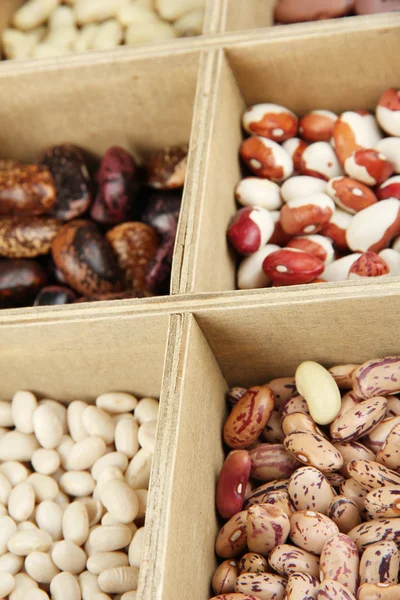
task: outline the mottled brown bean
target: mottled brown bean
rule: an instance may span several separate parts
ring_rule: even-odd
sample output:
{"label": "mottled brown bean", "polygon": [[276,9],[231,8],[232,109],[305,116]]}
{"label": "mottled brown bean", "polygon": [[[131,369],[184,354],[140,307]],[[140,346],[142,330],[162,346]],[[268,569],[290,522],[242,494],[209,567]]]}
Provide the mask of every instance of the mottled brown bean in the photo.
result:
{"label": "mottled brown bean", "polygon": [[295,470],[299,464],[295,457],[291,453],[287,452],[282,444],[259,444],[249,452],[251,463],[251,477],[261,481],[269,481],[277,479],[287,479]]}
{"label": "mottled brown bean", "polygon": [[0,218],[0,255],[10,258],[32,258],[49,252],[60,225],[56,220],[46,217],[36,216],[20,217],[4,217]]}
{"label": "mottled brown bean", "polygon": [[283,600],[285,595],[285,590],[287,582],[286,579],[276,575],[267,573],[263,574],[245,573],[238,576],[234,590],[243,593],[254,593],[259,596],[260,600],[264,600],[267,598],[274,598],[274,600]]}
{"label": "mottled brown bean", "polygon": [[221,529],[217,537],[216,544],[216,554],[222,558],[233,558],[241,554],[246,549],[247,541],[247,531],[246,527],[247,519],[247,511],[241,511],[231,518]]}
{"label": "mottled brown bean", "polygon": [[247,544],[250,551],[266,555],[277,545],[284,543],[289,535],[290,525],[289,517],[282,509],[276,506],[264,504],[250,506],[247,513]]}
{"label": "mottled brown bean", "polygon": [[294,472],[289,481],[288,493],[291,501],[296,510],[313,510],[324,514],[328,514],[328,509],[335,495],[334,491],[321,471],[313,467],[301,467]]}

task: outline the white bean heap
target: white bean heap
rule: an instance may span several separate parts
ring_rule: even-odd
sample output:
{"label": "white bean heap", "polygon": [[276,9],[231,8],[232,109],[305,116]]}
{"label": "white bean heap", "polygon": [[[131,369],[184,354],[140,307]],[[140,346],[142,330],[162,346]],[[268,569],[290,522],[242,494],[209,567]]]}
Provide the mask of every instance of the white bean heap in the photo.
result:
{"label": "white bean heap", "polygon": [[0,402],[0,598],[12,600],[110,600],[135,600],[142,552],[149,479],[154,448],[159,401],[152,398],[143,398],[139,401],[131,394],[119,392],[101,394],[93,406],[77,399],[67,406],[50,399],[39,400],[30,391],[17,391],[11,402]]}
{"label": "white bean heap", "polygon": [[15,13],[10,27],[4,30],[2,37],[2,46],[5,57],[9,59],[22,59],[32,57],[47,57],[64,55],[73,52],[81,52],[89,50],[108,50],[123,44],[130,46],[143,43],[159,41],[202,34],[205,0],[27,0]]}

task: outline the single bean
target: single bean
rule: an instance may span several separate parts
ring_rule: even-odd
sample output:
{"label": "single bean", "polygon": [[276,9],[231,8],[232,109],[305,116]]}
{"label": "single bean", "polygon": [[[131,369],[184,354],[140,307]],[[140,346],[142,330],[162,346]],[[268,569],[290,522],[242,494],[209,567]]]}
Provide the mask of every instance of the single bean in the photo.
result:
{"label": "single bean", "polygon": [[250,475],[251,463],[249,453],[244,450],[237,450],[229,453],[221,469],[217,483],[216,498],[216,504],[218,512],[223,518],[228,519],[238,512],[242,510],[247,483]]}
{"label": "single bean", "polygon": [[294,544],[303,549],[317,555],[321,554],[324,545],[330,538],[339,533],[337,525],[326,516],[313,511],[298,511],[291,516],[290,521],[290,537]]}
{"label": "single bean", "polygon": [[398,517],[400,514],[400,485],[385,485],[367,493],[365,500],[365,508],[372,516],[381,518],[386,517]]}
{"label": "single bean", "polygon": [[285,595],[286,579],[274,574],[264,573],[266,574],[244,573],[238,576],[235,586],[235,591],[245,594],[255,591],[261,599],[269,598],[273,598],[276,600],[283,600]]}
{"label": "single bean", "polygon": [[360,514],[360,510],[355,501],[352,500],[343,495],[336,495],[330,504],[327,515],[338,527],[341,533],[347,534],[348,532],[359,524],[361,520]]}
{"label": "single bean", "polygon": [[326,478],[321,471],[313,467],[301,467],[294,472],[289,481],[288,493],[291,501],[296,510],[313,510],[327,515],[329,507],[335,496],[334,490],[328,482]]}
{"label": "single bean", "polygon": [[399,553],[396,544],[391,541],[382,541],[377,543],[372,544],[365,549],[361,557],[359,568],[360,584],[368,583],[373,584],[388,584],[393,585],[398,583],[399,559]]}
{"label": "single bean", "polygon": [[339,388],[346,390],[351,390],[353,386],[352,373],[361,365],[353,364],[347,364],[343,365],[337,365],[329,369],[329,372],[335,380]]}
{"label": "single bean", "polygon": [[[341,406],[341,398],[338,386],[332,375],[323,367],[319,364],[313,361],[305,361],[298,366],[295,376],[296,387],[299,392],[306,400],[311,415],[315,422],[322,425],[329,424],[336,418]],[[321,402],[321,396],[324,396],[324,402]]]}
{"label": "single bean", "polygon": [[238,561],[231,559],[228,560],[226,560],[219,565],[214,573],[212,580],[212,586],[214,593],[219,594],[223,594],[235,591],[235,583],[237,578],[239,574]]}
{"label": "single bean", "polygon": [[317,600],[322,600],[334,598],[336,600],[356,600],[355,596],[344,585],[337,581],[332,579],[325,579],[320,583],[320,588],[317,595]]}
{"label": "single bean", "polygon": [[358,600],[396,600],[399,598],[400,590],[400,585],[376,584],[365,583],[358,589]]}
{"label": "single bean", "polygon": [[291,475],[298,466],[298,461],[291,453],[287,452],[283,444],[259,444],[249,451],[251,463],[251,477],[261,481],[269,481],[277,479],[285,479]]}
{"label": "single bean", "polygon": [[285,543],[290,531],[290,523],[289,518],[285,512],[280,508],[276,506],[265,504],[256,505],[250,506],[247,512],[247,544],[250,551],[266,555],[278,544]]}
{"label": "single bean", "polygon": [[243,555],[239,562],[238,567],[239,573],[256,573],[258,574],[266,572],[270,569],[267,561],[261,554],[250,552]]}
{"label": "single bean", "polygon": [[394,541],[398,544],[400,541],[400,520],[396,518],[390,518],[386,519],[382,518],[363,523],[357,526],[350,531],[348,535],[356,544],[359,550],[362,551],[369,545],[381,541]]}
{"label": "single bean", "polygon": [[292,454],[301,462],[314,467],[324,472],[330,472],[341,468],[343,464],[343,459],[339,452],[335,449],[331,443],[323,437],[316,433],[295,431],[285,437],[284,444],[285,449]]}
{"label": "single bean", "polygon": [[375,396],[392,394],[400,392],[400,357],[396,356],[388,357],[370,360],[364,363],[354,371],[352,376],[354,392],[361,398],[370,398]]}
{"label": "single bean", "polygon": [[387,405],[387,399],[381,396],[377,396],[357,404],[343,415],[332,423],[330,429],[330,436],[333,441],[339,441],[343,442],[354,441],[364,436],[376,427],[384,418]]}
{"label": "single bean", "polygon": [[344,585],[353,594],[355,595],[358,585],[359,556],[357,547],[352,539],[345,534],[339,533],[328,540],[323,547],[320,558],[321,578],[328,579],[332,579]]}
{"label": "single bean", "polygon": [[317,595],[320,585],[318,579],[312,575],[307,573],[296,572],[296,573],[291,574],[288,580],[286,590],[286,600],[303,600],[307,597],[307,600],[317,600]]}
{"label": "single bean", "polygon": [[[400,423],[393,427],[390,432],[380,451],[376,454],[376,462],[377,462],[389,468],[398,472],[400,467]],[[398,417],[394,418],[397,419]]]}
{"label": "single bean", "polygon": [[275,547],[270,554],[268,558],[268,562],[272,569],[281,575],[288,577],[294,573],[299,572],[309,574],[317,578],[320,572],[320,563],[319,558],[303,549],[287,544],[282,544]]}
{"label": "single bean", "polygon": [[374,461],[358,460],[353,460],[348,465],[348,471],[350,476],[354,479],[368,492],[374,489],[387,485],[400,485],[400,475],[380,464]]}
{"label": "single bean", "polygon": [[232,448],[237,449],[245,448],[249,446],[260,436],[272,413],[274,406],[274,397],[272,391],[266,386],[256,386],[248,389],[246,393],[238,402],[234,407],[225,423],[224,430],[224,440],[227,445]]}
{"label": "single bean", "polygon": [[241,511],[232,517],[221,529],[217,537],[215,550],[217,555],[223,558],[234,558],[243,552],[247,545],[247,511]]}

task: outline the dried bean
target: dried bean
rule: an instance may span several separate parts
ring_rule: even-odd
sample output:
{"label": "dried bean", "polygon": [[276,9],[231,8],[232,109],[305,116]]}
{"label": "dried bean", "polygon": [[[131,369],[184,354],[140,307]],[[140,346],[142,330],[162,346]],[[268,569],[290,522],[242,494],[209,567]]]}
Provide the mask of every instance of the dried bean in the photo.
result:
{"label": "dried bean", "polygon": [[291,516],[290,521],[290,537],[293,543],[299,547],[312,553],[317,555],[321,554],[324,545],[330,538],[339,533],[338,526],[326,516],[313,511],[298,511]]}
{"label": "dried bean", "polygon": [[343,495],[336,495],[330,504],[327,515],[338,527],[341,533],[347,534],[348,532],[359,524],[361,520],[359,508],[355,501]]}
{"label": "dried bean", "polygon": [[268,558],[269,565],[280,575],[288,577],[297,572],[309,574],[317,578],[319,577],[320,569],[320,561],[315,555],[300,548],[297,548],[288,544],[282,544],[275,547],[270,554]]}
{"label": "dried bean", "polygon": [[289,483],[288,492],[292,503],[296,510],[313,510],[327,515],[329,507],[335,496],[334,491],[321,471],[313,467],[303,467],[296,470],[291,477]]}
{"label": "dried bean", "polygon": [[219,594],[224,594],[234,592],[235,588],[235,583],[237,578],[239,574],[239,569],[238,562],[234,560],[230,559],[231,560],[226,560],[219,565],[214,573],[212,580],[212,586],[214,593]]}
{"label": "dried bean", "polygon": [[250,506],[247,512],[247,544],[250,551],[266,555],[277,545],[284,543],[289,535],[290,525],[289,518],[285,512],[280,508],[276,506],[264,504]]}
{"label": "dried bean", "polygon": [[321,578],[334,580],[344,585],[352,594],[356,593],[358,585],[359,556],[357,547],[352,539],[345,534],[339,533],[328,540],[324,546],[321,553],[320,560]]}
{"label": "dried bean", "polygon": [[216,500],[217,510],[222,517],[228,519],[230,518],[242,509],[246,488],[250,473],[251,465],[250,457],[248,452],[243,450],[238,450],[230,453],[225,460],[220,472],[217,485]]}
{"label": "dried bean", "polygon": [[360,579],[360,584],[368,583],[373,584],[397,584],[398,580],[399,562],[399,553],[396,544],[391,541],[383,541],[371,545],[366,548],[362,555],[359,567]]}
{"label": "dried bean", "polygon": [[274,404],[274,398],[272,392],[267,386],[256,386],[248,389],[246,393],[238,402],[234,407],[224,426],[224,440],[227,445],[235,449],[245,448],[249,446],[259,437],[268,421],[273,410]]}

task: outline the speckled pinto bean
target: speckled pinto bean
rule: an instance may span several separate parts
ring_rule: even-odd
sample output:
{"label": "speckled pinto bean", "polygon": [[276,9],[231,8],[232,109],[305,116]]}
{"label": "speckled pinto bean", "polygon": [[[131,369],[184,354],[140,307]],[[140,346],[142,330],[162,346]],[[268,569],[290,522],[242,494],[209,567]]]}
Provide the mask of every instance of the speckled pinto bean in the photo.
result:
{"label": "speckled pinto bean", "polygon": [[370,514],[376,518],[381,518],[400,517],[400,485],[385,485],[373,490],[368,493],[365,498],[365,507],[369,514]]}
{"label": "speckled pinto bean", "polygon": [[277,575],[266,573],[263,574],[247,573],[239,575],[236,581],[235,590],[242,593],[255,593],[262,600],[274,599],[275,600],[284,600],[285,591],[287,580]]}
{"label": "speckled pinto bean", "polygon": [[351,593],[355,594],[358,586],[359,556],[357,547],[352,539],[345,534],[339,533],[331,538],[324,546],[320,558],[321,579],[332,579],[344,585]]}
{"label": "speckled pinto bean", "polygon": [[229,593],[225,594],[221,594],[217,596],[212,597],[210,600],[261,600],[260,598],[253,595],[253,594],[232,593]]}
{"label": "speckled pinto bean", "polygon": [[339,582],[335,580],[331,579],[324,579],[321,584],[317,596],[317,600],[356,600],[355,596],[343,585]]}
{"label": "speckled pinto bean", "polygon": [[225,593],[234,592],[236,579],[239,574],[238,561],[231,559],[230,560],[226,560],[219,565],[214,573],[212,580],[212,585],[213,591],[217,594],[221,594]]}
{"label": "speckled pinto bean", "polygon": [[249,447],[261,434],[270,417],[274,407],[274,397],[272,391],[266,386],[255,386],[248,389],[246,393],[237,403],[233,408],[224,426],[224,441],[230,448],[239,449]]}
{"label": "speckled pinto bean", "polygon": [[262,498],[270,492],[281,492],[279,491],[287,492],[288,487],[289,479],[282,480],[276,480],[265,483],[258,487],[250,494],[246,498],[244,505],[245,509],[249,504],[258,504],[262,503]]}
{"label": "speckled pinto bean", "polygon": [[216,505],[219,513],[224,519],[229,519],[242,509],[247,484],[249,479],[251,464],[249,453],[244,450],[237,450],[229,453],[221,469],[217,484],[216,499]]}
{"label": "speckled pinto bean", "polygon": [[247,514],[247,544],[250,551],[266,555],[275,547],[285,542],[289,534],[290,526],[289,516],[279,507],[270,505],[261,504],[249,507]]}
{"label": "speckled pinto bean", "polygon": [[260,444],[249,451],[251,463],[251,474],[252,478],[262,481],[270,481],[276,479],[284,479],[290,476],[298,466],[299,464],[295,457],[284,449],[286,448],[281,444]]}
{"label": "speckled pinto bean", "polygon": [[296,572],[289,577],[286,589],[286,600],[317,600],[317,595],[319,587],[319,582],[317,578],[310,574],[298,572]]}
{"label": "speckled pinto bean", "polygon": [[385,417],[383,421],[374,429],[368,434],[362,438],[362,443],[369,448],[372,452],[377,453],[382,449],[390,433],[396,425],[400,424],[400,416],[390,417],[387,418],[385,412]]}
{"label": "speckled pinto bean", "polygon": [[378,425],[384,418],[387,405],[387,399],[382,396],[376,396],[359,403],[331,424],[330,431],[330,435],[333,441],[354,441],[364,436]]}
{"label": "speckled pinto bean", "polygon": [[274,394],[275,400],[275,408],[279,409],[283,402],[284,402],[296,394],[295,377],[283,377],[271,380],[268,384],[268,386]]}
{"label": "speckled pinto bean", "polygon": [[302,413],[309,414],[308,406],[306,400],[300,395],[297,394],[292,397],[288,399],[282,404],[280,408],[280,412],[283,419],[287,415],[294,413]]}
{"label": "speckled pinto bean", "polygon": [[396,518],[390,518],[386,519],[377,519],[363,523],[352,529],[348,534],[358,547],[359,551],[363,551],[368,546],[377,542],[384,541],[394,541],[398,546],[400,542],[400,519]]}
{"label": "speckled pinto bean", "polygon": [[337,495],[332,501],[329,507],[327,515],[338,527],[341,533],[347,534],[352,529],[358,525],[361,521],[360,510],[356,503],[343,495]]}
{"label": "speckled pinto bean", "polygon": [[337,365],[329,369],[329,372],[332,376],[336,382],[339,388],[345,390],[351,390],[353,386],[352,373],[360,366],[357,364],[346,364],[344,365]]}
{"label": "speckled pinto bean", "polygon": [[365,505],[365,499],[367,492],[355,479],[351,478],[343,482],[340,486],[339,490],[341,494],[354,501],[357,505],[360,511],[364,511]]}
{"label": "speckled pinto bean", "polygon": [[333,444],[335,448],[339,451],[343,458],[343,467],[339,470],[346,478],[348,476],[347,467],[348,463],[353,460],[359,459],[370,460],[374,460],[375,456],[374,452],[361,443],[359,442],[337,442]]}
{"label": "speckled pinto bean", "polygon": [[400,596],[400,585],[378,584],[374,584],[366,583],[359,587],[358,594],[358,600],[397,600]]}
{"label": "speckled pinto bean", "polygon": [[383,541],[371,545],[367,547],[362,555],[359,566],[360,584],[368,583],[373,584],[397,584],[398,580],[399,562],[399,553],[396,544],[391,541]]}
{"label": "speckled pinto bean", "polygon": [[[397,424],[390,432],[380,451],[376,454],[376,461],[380,463],[389,468],[398,472],[400,468],[400,424]],[[396,417],[392,420],[398,420],[400,417]]]}
{"label": "speckled pinto bean", "polygon": [[313,467],[303,467],[296,470],[291,477],[289,483],[288,491],[290,499],[296,510],[313,510],[323,514],[327,514],[330,505],[335,495],[334,491],[321,471]]}
{"label": "speckled pinto bean", "polygon": [[348,465],[348,471],[350,476],[354,479],[368,492],[374,489],[387,485],[400,485],[400,475],[380,464],[375,461],[357,460],[353,460]]}
{"label": "speckled pinto bean", "polygon": [[231,518],[221,529],[217,537],[215,550],[217,555],[223,558],[233,558],[241,554],[245,550],[247,543],[247,531],[246,527],[247,517],[247,511],[241,511]]}
{"label": "speckled pinto bean", "polygon": [[344,414],[361,402],[361,400],[352,390],[342,396],[341,405],[339,412],[334,422],[341,418]]}
{"label": "speckled pinto bean", "polygon": [[230,404],[234,405],[244,396],[247,391],[247,389],[243,387],[237,386],[232,388],[227,392],[227,399]]}
{"label": "speckled pinto bean", "polygon": [[307,432],[295,431],[285,437],[284,444],[285,449],[296,457],[301,463],[313,466],[323,472],[329,472],[337,470],[343,465],[343,458],[327,439],[318,434]]}
{"label": "speckled pinto bean", "polygon": [[282,430],[281,421],[281,416],[279,410],[274,410],[272,413],[270,418],[263,431],[262,436],[265,441],[272,444],[276,444],[282,443],[285,436]]}
{"label": "speckled pinto bean", "polygon": [[309,414],[303,413],[291,413],[282,418],[282,429],[285,437],[294,431],[307,431],[315,433],[324,436],[323,432],[318,428],[315,422]]}
{"label": "speckled pinto bean", "polygon": [[332,473],[327,473],[326,476],[328,483],[333,487],[338,487],[345,481],[345,477],[339,472],[334,472]]}
{"label": "speckled pinto bean", "polygon": [[354,371],[352,376],[353,380],[353,388],[355,393],[362,398],[369,398],[380,395],[394,394],[400,392],[400,356],[388,357],[370,360],[364,363]]}
{"label": "speckled pinto bean", "polygon": [[239,562],[239,573],[254,573],[258,574],[263,573],[269,571],[269,566],[267,560],[261,555],[257,553],[249,552],[242,556]]}
{"label": "speckled pinto bean", "polygon": [[317,555],[321,554],[324,544],[333,536],[339,533],[338,526],[326,516],[320,513],[313,511],[297,511],[290,519],[290,537],[293,543],[299,547],[312,553]]}
{"label": "speckled pinto bean", "polygon": [[254,498],[250,498],[246,506],[246,507],[258,504],[267,504],[279,507],[290,517],[294,513],[294,508],[291,503],[288,493],[283,491],[276,492],[268,492],[260,496]]}
{"label": "speckled pinto bean", "polygon": [[306,573],[314,576],[315,577],[319,577],[320,567],[320,561],[316,556],[304,550],[288,544],[282,544],[274,548],[268,557],[268,561],[273,570],[279,573],[280,575],[289,577],[291,575],[296,572]]}

